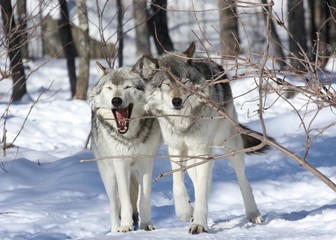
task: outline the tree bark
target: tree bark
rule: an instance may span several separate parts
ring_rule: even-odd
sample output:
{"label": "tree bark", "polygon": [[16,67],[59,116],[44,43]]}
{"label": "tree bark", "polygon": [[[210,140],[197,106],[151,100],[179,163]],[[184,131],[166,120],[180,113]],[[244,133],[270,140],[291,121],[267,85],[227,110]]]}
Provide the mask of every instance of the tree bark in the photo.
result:
{"label": "tree bark", "polygon": [[78,28],[79,28],[78,36],[79,44],[75,47],[77,47],[77,51],[79,58],[79,67],[77,81],[76,86],[76,90],[75,99],[80,99],[85,100],[87,95],[88,85],[89,79],[90,57],[89,34],[88,16],[87,11],[86,0],[76,0],[79,24]]}
{"label": "tree bark", "polygon": [[11,100],[16,101],[21,100],[23,96],[27,93],[26,86],[26,78],[23,65],[20,44],[20,39],[13,15],[13,9],[10,1],[6,0],[0,0],[0,5],[2,18],[2,22],[4,31],[4,35],[6,42],[6,46],[8,54],[10,61],[10,68],[12,76],[13,84],[13,88],[12,93]]}
{"label": "tree bark", "polygon": [[61,42],[64,48],[64,53],[66,57],[68,73],[70,84],[71,97],[75,97],[76,88],[77,76],[76,78],[75,56],[76,54],[71,31],[70,25],[69,16],[66,0],[59,0],[60,7],[61,11],[61,18],[59,21],[59,30],[60,34]]}
{"label": "tree bark", "polygon": [[335,54],[336,50],[336,1],[334,0],[328,0],[329,10],[330,14],[329,27],[329,33],[330,43],[332,51],[331,54]]}
{"label": "tree bark", "polygon": [[123,11],[122,0],[117,0],[117,4],[118,14],[117,12],[118,22],[117,32],[118,40],[118,65],[120,68],[123,64],[123,27]]}
{"label": "tree bark", "polygon": [[[272,19],[270,19],[270,33],[265,33],[268,34],[272,34],[270,35],[272,43],[272,47],[273,53],[276,59],[276,62],[279,66],[281,70],[286,64],[282,45],[281,40],[276,30],[274,23]],[[265,22],[267,21],[267,16],[269,13],[269,7],[264,7],[263,10]],[[264,4],[267,4],[267,0],[262,0],[260,1]]]}
{"label": "tree bark", "polygon": [[234,0],[218,0],[218,5],[220,18],[219,22],[220,27],[221,49],[222,53],[225,58],[234,58],[241,52],[240,45],[238,27],[237,15],[236,4]]}
{"label": "tree bark", "polygon": [[136,28],[135,26],[136,36],[136,52],[137,58],[145,54],[150,54],[150,40],[149,31],[147,23],[148,18],[147,9],[147,0],[133,0],[133,15],[135,20]]}
{"label": "tree bark", "polygon": [[289,42],[290,60],[292,67],[302,70],[305,70],[305,66],[304,61],[308,59],[303,59],[303,55],[307,53],[307,37],[305,23],[304,6],[302,0],[292,0],[288,1],[287,0],[288,18]]}
{"label": "tree bark", "polygon": [[154,39],[157,51],[159,55],[163,54],[166,51],[172,51],[174,50],[174,46],[172,41],[169,35],[169,31],[168,27],[166,10],[167,8],[167,0],[152,0],[151,3],[150,7],[149,14],[148,26],[150,34]]}
{"label": "tree bark", "polygon": [[327,1],[325,0],[309,0],[310,20],[310,39],[311,51],[309,56],[312,62],[318,63],[318,67],[323,68],[326,64],[330,55],[330,51],[329,50],[328,45],[330,41],[329,27],[331,23],[329,20],[330,14]]}
{"label": "tree bark", "polygon": [[20,39],[21,53],[23,58],[29,59],[28,40],[27,21],[27,11],[26,0],[20,0],[22,1],[17,1],[17,5],[18,25],[18,29],[20,37]]}

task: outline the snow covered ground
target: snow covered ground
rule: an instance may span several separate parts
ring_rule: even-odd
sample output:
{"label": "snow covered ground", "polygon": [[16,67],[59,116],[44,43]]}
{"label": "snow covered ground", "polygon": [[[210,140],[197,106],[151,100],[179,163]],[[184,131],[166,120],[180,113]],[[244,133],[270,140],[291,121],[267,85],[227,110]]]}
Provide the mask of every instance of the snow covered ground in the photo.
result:
{"label": "snow covered ground", "polygon": [[[95,163],[81,163],[80,159],[93,159],[92,151],[83,148],[90,129],[90,111],[87,101],[70,100],[69,85],[67,76],[65,60],[53,60],[32,74],[28,80],[28,96],[20,102],[11,105],[6,113],[11,86],[11,80],[0,81],[0,125],[1,133],[5,126],[7,133],[7,142],[12,141],[23,127],[12,148],[6,150],[6,155],[0,151],[0,240],[54,240],[73,239],[90,240],[125,239],[235,239],[281,240],[286,239],[311,240],[315,239],[332,240],[336,239],[336,203],[335,192],[294,162],[277,151],[272,150],[262,156],[246,156],[246,171],[252,186],[257,203],[265,222],[257,226],[250,223],[244,218],[244,207],[232,168],[225,159],[216,161],[213,174],[213,185],[209,200],[209,233],[193,236],[188,234],[188,224],[181,221],[175,216],[172,195],[172,180],[171,174],[153,183],[152,198],[152,220],[158,229],[152,232],[140,230],[124,234],[109,233],[108,200]],[[268,134],[295,153],[304,150],[305,142],[305,134],[296,113],[288,103],[280,99],[276,101],[278,95],[272,94],[266,98],[270,107],[264,114]],[[336,126],[332,125],[313,141],[308,157],[310,163],[332,180],[336,182]],[[260,130],[260,124],[256,115],[257,101],[249,101],[258,95],[257,91],[248,92],[255,87],[252,78],[232,82],[233,95],[238,97],[235,101],[240,121],[252,129]],[[311,103],[308,108],[303,108],[305,123],[313,119],[312,128],[318,129],[311,134],[335,122],[335,109],[325,108],[314,118],[316,107]],[[179,17],[174,17],[173,37],[179,48],[195,38],[191,31],[185,36],[178,31]],[[154,177],[170,169],[169,159],[157,159],[155,164]],[[304,105],[306,99],[300,94],[290,101],[298,109]],[[131,63],[132,55],[135,51],[132,44],[127,46],[125,53],[126,62]],[[335,89],[336,70],[332,61],[327,67]],[[97,79],[96,71],[92,60],[90,83],[91,87]],[[32,69],[36,69],[45,59],[30,63]],[[167,155],[167,149],[164,144],[158,153]],[[193,194],[192,185],[188,179],[187,183],[190,193]],[[189,23],[193,22],[195,18],[191,15]],[[4,63],[0,58],[0,67]],[[126,40],[131,42],[132,38]]]}
{"label": "snow covered ground", "polygon": [[[245,219],[243,204],[233,171],[226,160],[217,161],[214,169],[212,190],[209,201],[209,215],[210,233],[192,236],[187,233],[187,224],[175,217],[172,196],[172,180],[170,175],[153,183],[152,204],[152,218],[158,229],[153,232],[137,231],[125,234],[109,234],[108,202],[95,162],[81,164],[80,160],[93,158],[92,151],[83,149],[90,127],[90,110],[88,104],[84,101],[69,100],[68,84],[65,69],[65,61],[58,60],[49,63],[29,78],[28,87],[31,97],[10,106],[6,120],[7,137],[9,141],[13,139],[20,129],[31,107],[40,94],[45,91],[32,109],[13,148],[7,150],[5,157],[1,152],[0,161],[3,168],[0,172],[0,239],[44,239],[191,239],[336,239],[336,199],[333,191],[291,160],[274,150],[263,156],[248,156],[246,160],[247,166],[247,174],[251,182],[256,199],[265,221],[263,224],[255,226]],[[287,104],[276,102],[276,106],[267,111],[265,116],[268,132],[280,143],[293,150],[301,150],[304,145],[305,135],[297,120],[296,116]],[[335,146],[336,142],[336,127],[332,126],[314,141],[308,158],[313,165],[336,182]],[[256,108],[255,103],[243,103],[252,96],[247,95],[236,99],[236,104],[240,120],[248,126],[258,130],[259,124],[255,117],[247,117],[247,112]],[[10,80],[0,81],[0,111],[2,115],[7,107],[8,91],[11,86]],[[331,109],[324,109],[314,123],[319,128],[335,120],[335,115]],[[232,83],[234,94],[238,95],[250,88],[251,81],[247,80]],[[156,159],[154,176],[169,170],[169,159]],[[92,66],[91,86],[97,78],[94,66]],[[293,99],[293,104],[302,104],[302,95]],[[160,150],[160,154],[168,154],[165,145]],[[189,191],[193,194],[192,185],[188,180]],[[0,122],[1,130],[4,126],[3,116]]]}

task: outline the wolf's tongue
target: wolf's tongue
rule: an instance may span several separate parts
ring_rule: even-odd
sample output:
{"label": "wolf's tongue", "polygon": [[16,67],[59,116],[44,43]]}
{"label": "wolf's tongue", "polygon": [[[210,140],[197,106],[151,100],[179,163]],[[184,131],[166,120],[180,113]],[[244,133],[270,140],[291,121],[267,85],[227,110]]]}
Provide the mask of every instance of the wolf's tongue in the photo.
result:
{"label": "wolf's tongue", "polygon": [[120,109],[116,109],[116,112],[115,110],[117,120],[121,129],[125,129],[127,127],[126,122],[127,124],[128,110],[127,108],[118,108]]}

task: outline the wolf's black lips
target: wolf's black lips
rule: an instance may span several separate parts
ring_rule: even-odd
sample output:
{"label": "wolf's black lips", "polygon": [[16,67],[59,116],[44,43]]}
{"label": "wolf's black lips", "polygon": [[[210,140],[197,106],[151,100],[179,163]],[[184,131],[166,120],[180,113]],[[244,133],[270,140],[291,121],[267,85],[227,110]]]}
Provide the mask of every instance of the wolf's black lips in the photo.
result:
{"label": "wolf's black lips", "polygon": [[112,109],[112,112],[114,116],[117,125],[118,131],[119,133],[124,134],[128,131],[129,127],[129,120],[131,116],[132,112],[133,104],[129,104],[128,107],[124,108],[116,108]]}

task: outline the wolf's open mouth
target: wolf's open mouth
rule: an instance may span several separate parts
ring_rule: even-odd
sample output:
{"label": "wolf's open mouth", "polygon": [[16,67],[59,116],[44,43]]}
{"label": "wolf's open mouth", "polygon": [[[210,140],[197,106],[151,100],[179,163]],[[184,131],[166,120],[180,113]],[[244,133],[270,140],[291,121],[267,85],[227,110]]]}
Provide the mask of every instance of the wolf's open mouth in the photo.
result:
{"label": "wolf's open mouth", "polygon": [[133,105],[134,104],[129,104],[129,106],[125,108],[118,108],[112,109],[112,112],[114,116],[117,125],[118,131],[119,133],[124,134],[128,131],[129,127],[129,119],[131,116]]}

